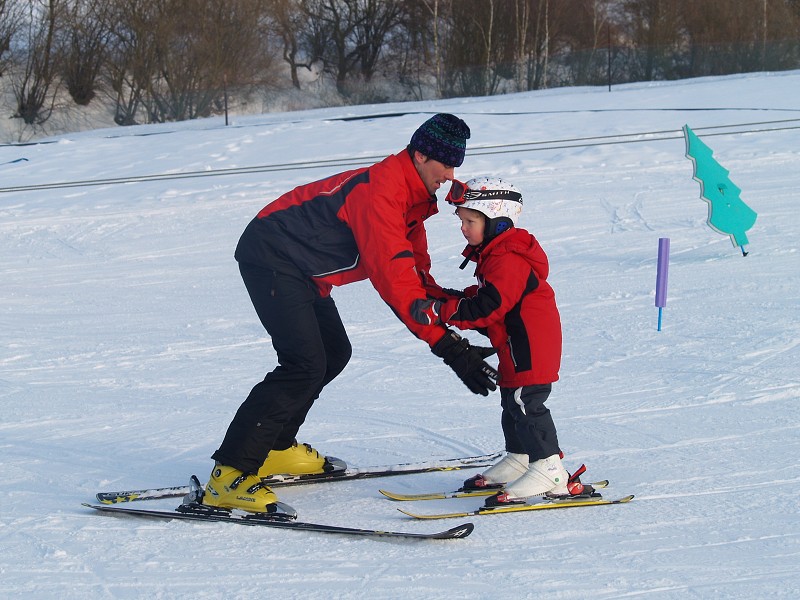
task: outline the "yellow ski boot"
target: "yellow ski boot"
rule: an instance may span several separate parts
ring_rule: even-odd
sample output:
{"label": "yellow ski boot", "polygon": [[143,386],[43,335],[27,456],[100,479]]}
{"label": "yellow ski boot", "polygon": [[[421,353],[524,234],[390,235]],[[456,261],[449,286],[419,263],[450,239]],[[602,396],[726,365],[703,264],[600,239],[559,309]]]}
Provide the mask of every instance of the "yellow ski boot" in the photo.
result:
{"label": "yellow ski boot", "polygon": [[213,469],[202,499],[202,505],[226,509],[237,509],[257,513],[273,513],[279,510],[280,504],[275,493],[268,487],[262,483],[258,475],[252,473],[248,475],[232,467],[220,465],[216,465]]}
{"label": "yellow ski boot", "polygon": [[299,444],[295,443],[286,450],[272,450],[258,472],[259,478],[268,478],[275,475],[302,475],[327,473],[346,469],[346,464],[339,459],[322,455],[308,444]]}

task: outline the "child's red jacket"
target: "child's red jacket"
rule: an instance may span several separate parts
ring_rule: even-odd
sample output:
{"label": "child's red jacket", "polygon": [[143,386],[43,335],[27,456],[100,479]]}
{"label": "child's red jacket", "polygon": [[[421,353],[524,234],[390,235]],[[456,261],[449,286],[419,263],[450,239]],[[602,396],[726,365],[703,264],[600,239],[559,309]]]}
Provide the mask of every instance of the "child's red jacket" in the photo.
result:
{"label": "child's red jacket", "polygon": [[[479,284],[466,289],[466,298],[449,298],[441,307],[440,316],[443,321],[458,328],[484,330],[499,356],[500,387],[513,388],[527,385],[551,383],[558,380],[562,346],[561,324],[553,290],[546,280],[549,273],[548,259],[535,237],[523,229],[513,228],[490,241],[474,259],[477,263],[475,274]],[[467,257],[473,249],[468,246],[463,253]]]}

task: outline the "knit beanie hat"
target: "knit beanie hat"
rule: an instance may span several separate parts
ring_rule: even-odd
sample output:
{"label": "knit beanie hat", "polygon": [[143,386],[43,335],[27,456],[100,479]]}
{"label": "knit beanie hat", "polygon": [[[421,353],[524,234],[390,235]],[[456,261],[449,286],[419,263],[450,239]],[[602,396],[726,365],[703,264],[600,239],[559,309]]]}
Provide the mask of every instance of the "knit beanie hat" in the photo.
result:
{"label": "knit beanie hat", "polygon": [[422,124],[414,133],[409,144],[409,149],[418,151],[430,158],[452,167],[460,167],[464,159],[466,147],[466,141],[470,136],[470,129],[463,120],[451,114],[441,113],[435,115]]}

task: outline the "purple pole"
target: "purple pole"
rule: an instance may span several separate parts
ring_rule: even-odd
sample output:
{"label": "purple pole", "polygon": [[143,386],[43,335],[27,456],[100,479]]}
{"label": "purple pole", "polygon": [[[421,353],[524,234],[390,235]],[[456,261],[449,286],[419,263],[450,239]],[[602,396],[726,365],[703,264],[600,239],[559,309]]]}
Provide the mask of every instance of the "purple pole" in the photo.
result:
{"label": "purple pole", "polygon": [[658,317],[658,331],[662,330],[662,315],[663,309],[666,305],[668,280],[670,238],[659,238],[658,251],[658,258],[656,283],[655,306],[659,308]]}

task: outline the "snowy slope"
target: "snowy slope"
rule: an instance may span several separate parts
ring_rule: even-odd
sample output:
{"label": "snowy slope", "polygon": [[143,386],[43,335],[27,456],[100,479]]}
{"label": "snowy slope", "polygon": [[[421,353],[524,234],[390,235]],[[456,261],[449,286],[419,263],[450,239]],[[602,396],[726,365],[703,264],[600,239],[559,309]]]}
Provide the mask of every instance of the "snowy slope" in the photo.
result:
{"label": "snowy slope", "polygon": [[[574,88],[489,98],[342,108],[241,118],[226,128],[220,120],[85,132],[22,146],[0,146],[0,465],[0,590],[12,598],[426,598],[433,597],[596,598],[732,598],[793,597],[799,592],[798,445],[800,264],[797,195],[800,188],[800,71],[603,88]],[[341,170],[336,164],[242,174],[9,192],[19,186],[332,160],[373,159],[399,150],[430,112],[454,111],[473,128],[469,154],[457,177],[500,174],[522,189],[527,204],[520,224],[535,233],[548,253],[566,337],[562,373],[550,402],[569,467],[586,462],[591,477],[612,479],[607,495],[637,494],[631,505],[478,518],[471,538],[449,542],[376,541],[212,524],[113,518],[81,508],[99,490],[181,484],[194,472],[204,480],[231,416],[254,383],[274,366],[274,353],[253,312],[231,255],[241,231],[262,205],[295,185]],[[393,317],[369,285],[361,282],[333,292],[355,348],[352,362],[316,404],[301,439],[358,467],[477,454],[502,449],[498,396],[475,397]],[[375,491],[379,486],[409,493],[456,487],[471,471],[285,489],[279,495],[308,521],[424,532],[456,523],[409,521]],[[679,129],[686,123],[709,145],[758,216],[746,259],[727,237],[711,230]],[[446,204],[428,226],[435,277],[447,287],[468,285],[472,274],[457,269],[464,241]],[[671,269],[663,332],[656,331],[655,280],[658,237],[671,238]],[[414,504],[419,511],[477,505],[479,499]],[[387,118],[342,119],[399,112]]]}

